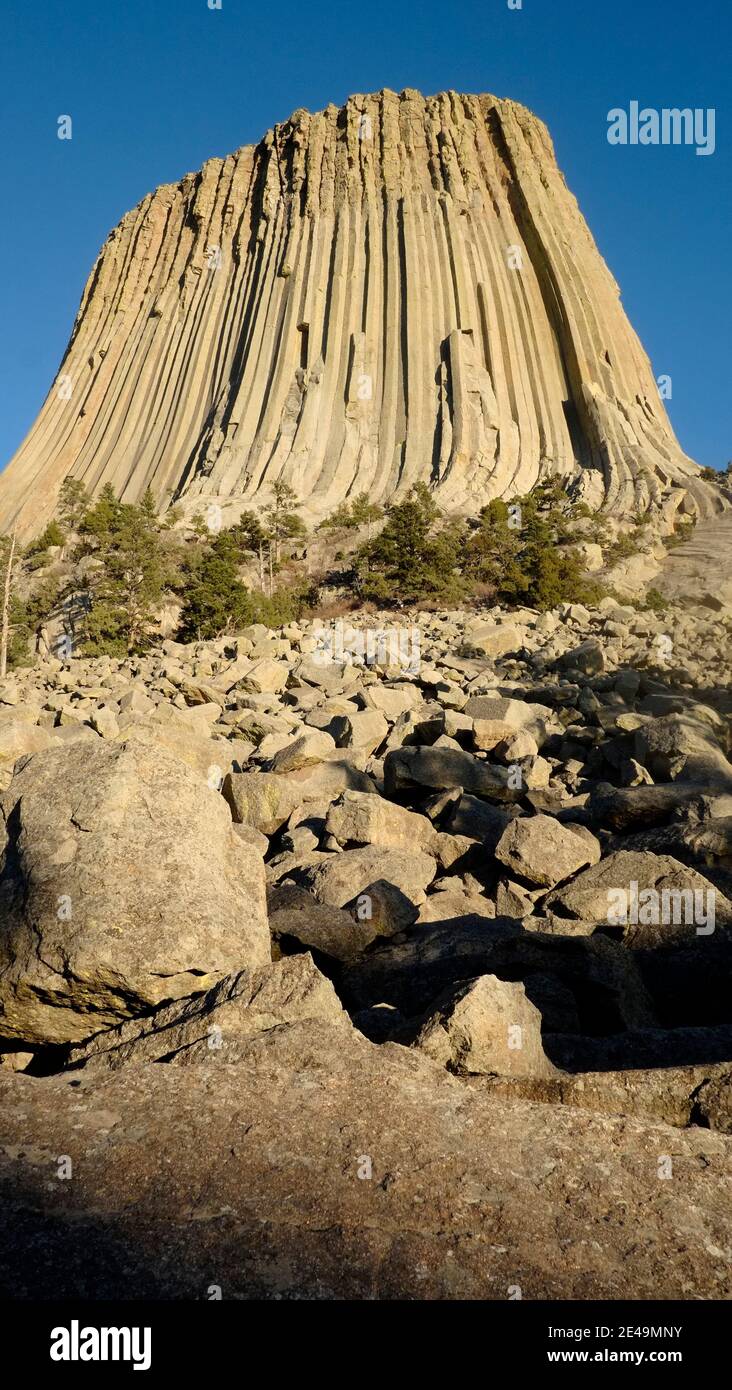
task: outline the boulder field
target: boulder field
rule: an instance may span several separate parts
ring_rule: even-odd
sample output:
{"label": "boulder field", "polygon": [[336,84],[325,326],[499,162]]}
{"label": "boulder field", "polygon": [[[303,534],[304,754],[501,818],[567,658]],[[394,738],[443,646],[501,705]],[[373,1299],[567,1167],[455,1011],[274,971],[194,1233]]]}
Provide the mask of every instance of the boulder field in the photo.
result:
{"label": "boulder field", "polygon": [[[317,619],[271,631],[258,626],[188,647],[170,641],[140,657],[40,661],[0,683],[0,1291],[11,1297],[208,1297],[214,1284],[225,1298],[491,1299],[526,1298],[718,1299],[732,1297],[732,812],[730,618],[702,611],[660,616],[606,599],[597,607],[348,617],[330,648]],[[399,665],[400,642],[369,644],[379,659],[364,662],[364,625],[393,636],[401,623],[412,635],[409,669]]]}

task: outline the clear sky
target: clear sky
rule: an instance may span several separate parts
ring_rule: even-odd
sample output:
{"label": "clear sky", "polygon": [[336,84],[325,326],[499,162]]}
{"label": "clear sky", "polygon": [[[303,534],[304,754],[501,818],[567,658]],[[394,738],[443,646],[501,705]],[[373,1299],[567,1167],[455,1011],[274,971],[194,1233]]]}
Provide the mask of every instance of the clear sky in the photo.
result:
{"label": "clear sky", "polygon": [[[213,11],[206,0],[3,0],[0,57],[3,210],[0,219],[0,467],[4,466],[34,420],[62,356],[88,273],[108,230],[148,191],[262,136],[266,129],[301,106],[314,111],[357,92],[414,87],[428,94],[449,88],[516,98],[549,123],[561,167],[622,290],[625,306],[657,373],[671,375],[673,396],[667,404],[683,448],[701,463],[721,467],[732,455],[730,370],[732,162],[730,156],[732,5],[728,0],[528,0],[517,10],[506,0],[228,0]],[[716,110],[716,151],[705,158],[686,146],[610,146],[607,113],[634,100],[646,107],[697,107]],[[58,140],[57,119],[62,113],[73,116],[73,140]]]}

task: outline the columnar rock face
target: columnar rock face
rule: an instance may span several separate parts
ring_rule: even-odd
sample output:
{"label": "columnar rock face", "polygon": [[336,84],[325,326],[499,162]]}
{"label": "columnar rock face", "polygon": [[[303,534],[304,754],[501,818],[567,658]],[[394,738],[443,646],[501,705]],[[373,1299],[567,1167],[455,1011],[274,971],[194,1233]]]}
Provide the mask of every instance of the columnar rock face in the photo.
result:
{"label": "columnar rock face", "polygon": [[645,507],[681,486],[704,508],[708,491],[674,437],[647,358],[622,309],[618,290],[561,175],[546,127],[522,106],[494,97],[383,91],[313,115],[300,110],[260,141],[150,194],[111,231],[87,283],[67,353],[38,420],[0,481],[0,525],[31,533],[51,514],[61,482],[71,474],[96,492],[107,482],[130,501],[150,486],[162,506],[174,498],[195,510],[205,501],[266,501],[275,480],[287,480],[316,517],[359,490],[382,502],[425,479],[445,507],[473,511],[491,497],[523,493],[550,472],[574,480],[591,503],[623,510]]}

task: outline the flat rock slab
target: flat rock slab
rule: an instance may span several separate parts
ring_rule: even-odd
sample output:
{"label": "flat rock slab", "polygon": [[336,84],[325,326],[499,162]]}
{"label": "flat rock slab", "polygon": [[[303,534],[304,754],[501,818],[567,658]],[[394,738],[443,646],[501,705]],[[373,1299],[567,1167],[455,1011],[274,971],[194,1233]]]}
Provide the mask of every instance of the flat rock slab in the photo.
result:
{"label": "flat rock slab", "polygon": [[[173,1068],[154,1064],[106,1075],[37,1079],[11,1074],[0,1076],[0,1294],[13,1297],[208,1297],[212,1283],[231,1298],[506,1299],[513,1284],[529,1299],[723,1299],[732,1297],[732,1138],[702,1129],[674,1130],[664,1125],[491,1096],[438,1071],[433,1064],[390,1044],[379,1049],[365,1042],[326,1044],[327,1066],[298,1066],[303,1039],[290,1049],[268,1035],[253,1042],[250,1060],[233,1066]],[[59,1179],[59,1154],[72,1158],[72,1178]],[[658,1177],[663,1156],[671,1157],[671,1178]]]}

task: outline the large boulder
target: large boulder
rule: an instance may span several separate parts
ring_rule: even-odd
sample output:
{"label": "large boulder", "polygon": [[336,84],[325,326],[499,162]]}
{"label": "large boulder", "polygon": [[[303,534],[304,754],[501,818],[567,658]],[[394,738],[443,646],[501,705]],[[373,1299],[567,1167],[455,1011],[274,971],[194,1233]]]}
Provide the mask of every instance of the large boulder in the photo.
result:
{"label": "large boulder", "polygon": [[478,891],[464,889],[459,879],[444,881],[447,885],[429,894],[419,911],[418,920],[420,924],[453,920],[465,917],[484,917],[488,919],[494,919],[496,915],[496,907],[493,901]]}
{"label": "large boulder", "polygon": [[517,808],[497,806],[491,804],[467,793],[461,793],[445,807],[443,825],[453,835],[457,835],[481,842],[489,852],[493,852],[503,833],[513,817],[519,813]]}
{"label": "large boulder", "polygon": [[601,673],[605,668],[605,659],[602,646],[596,638],[591,638],[563,654],[559,661],[559,665],[565,669],[575,671],[585,676],[589,676]]}
{"label": "large boulder", "polygon": [[141,1019],[133,1019],[97,1034],[92,1040],[70,1049],[67,1063],[74,1067],[93,1065],[115,1070],[124,1065],[162,1061],[179,1065],[202,1064],[228,1064],[241,1060],[249,1038],[273,1028],[313,1019],[346,1029],[351,1026],[330,981],[317,970],[309,953],[289,957],[254,971],[246,970],[222,980],[206,992],[164,1006]]}
{"label": "large boulder", "polygon": [[546,907],[567,919],[575,918],[591,924],[606,925],[621,930],[625,943],[636,948],[677,945],[682,941],[702,940],[732,926],[732,904],[707,878],[668,855],[620,850],[611,854],[581,874],[569,884],[555,890],[546,900]]}
{"label": "large boulder", "polygon": [[429,1017],[421,1027],[414,1045],[455,1073],[542,1077],[557,1076],[557,1070],[545,1055],[541,1035],[541,1013],[527,997],[523,984],[500,979],[493,975],[486,975],[450,989],[435,1002]]}
{"label": "large boulder", "polygon": [[417,848],[436,853],[437,833],[428,818],[414,813],[377,795],[347,790],[330,808],[326,821],[326,830],[342,845],[379,845],[400,849]]}
{"label": "large boulder", "polygon": [[507,624],[498,624],[476,619],[465,632],[463,647],[467,653],[477,652],[487,657],[500,657],[521,648],[525,637],[518,627]]}
{"label": "large boulder", "polygon": [[370,754],[380,747],[389,733],[389,725],[384,715],[378,710],[367,709],[348,716],[348,729],[339,743],[343,746]]}
{"label": "large boulder", "polygon": [[435,859],[416,848],[408,851],[384,847],[380,845],[371,845],[331,855],[303,872],[303,880],[319,901],[338,907],[343,906],[367,891],[370,885],[382,881],[393,885],[413,903],[422,903],[427,887],[435,876],[437,867]]}
{"label": "large boulder", "polygon": [[[0,1293],[9,1299],[119,1298],[121,1274],[139,1299],[206,1300],[214,1283],[228,1300],[493,1300],[505,1304],[512,1291],[540,1300],[731,1298],[732,1274],[726,1252],[732,1243],[732,1153],[728,1136],[697,1127],[687,1130],[560,1105],[531,1104],[491,1093],[491,1087],[526,1085],[515,1079],[466,1081],[448,1074],[415,1049],[369,1043],[354,1032],[311,1019],[255,1034],[237,1065],[131,1066],[114,1071],[92,1068],[42,1080],[0,1071]],[[51,1157],[63,1154],[72,1159],[74,1180],[59,1184]],[[659,1156],[673,1154],[673,1181],[659,1183]]]}
{"label": "large boulder", "polygon": [[513,787],[508,771],[501,767],[495,767],[463,750],[442,746],[430,747],[408,746],[392,750],[387,754],[384,764],[384,783],[387,796],[415,786],[443,790],[459,787],[467,792],[501,801],[514,801],[520,798],[521,792]]}
{"label": "large boulder", "polygon": [[0,789],[9,785],[14,764],[23,757],[45,749],[57,741],[53,732],[36,724],[27,718],[23,718],[22,711],[18,715],[14,709],[9,709],[0,720]]}
{"label": "large boulder", "polygon": [[540,747],[546,739],[548,729],[555,726],[556,722],[553,710],[546,706],[506,697],[480,695],[469,698],[463,712],[473,720],[474,743],[477,749],[490,750],[519,731],[524,731],[533,735]]}
{"label": "large boulder", "polygon": [[250,772],[232,773],[225,778],[222,789],[235,822],[251,825],[268,835],[275,834],[285,823],[296,808],[312,803],[327,804],[337,799],[343,791],[350,788],[367,792],[374,791],[374,786],[370,778],[339,752],[338,756],[291,773]]}
{"label": "large boulder", "polygon": [[47,751],[28,760],[0,801],[5,827],[0,879],[0,1035],[36,1044],[75,1041],[161,1003],[205,988],[232,971],[264,965],[270,958],[262,857],[234,833],[226,803],[202,779],[167,752],[137,744],[100,741]]}
{"label": "large boulder", "polygon": [[308,948],[333,959],[346,962],[356,959],[377,934],[372,915],[367,919],[362,920],[346,911],[317,901],[308,891],[293,884],[271,886],[268,892],[268,904],[270,933],[277,946],[295,941]]}
{"label": "large boulder", "polygon": [[184,720],[163,720],[155,718],[146,718],[126,725],[121,729],[120,742],[134,742],[149,749],[152,757],[155,749],[162,749],[192,769],[213,788],[219,787],[224,777],[231,771],[235,764],[236,747],[232,740],[212,737],[205,726],[198,727],[186,724]]}
{"label": "large boulder", "polygon": [[307,729],[292,741],[288,741],[272,758],[272,770],[277,773],[288,773],[319,764],[336,749],[335,741],[330,734],[322,730]]}
{"label": "large boulder", "polygon": [[617,788],[606,782],[599,782],[593,785],[587,804],[587,820],[594,826],[623,832],[637,828],[646,829],[665,824],[673,815],[686,814],[701,806],[710,789],[706,784],[678,782]]}
{"label": "large boulder", "polygon": [[637,759],[649,770],[655,781],[679,781],[712,785],[732,786],[732,768],[717,740],[708,721],[699,715],[686,712],[671,714],[645,722],[635,733],[635,750]]}
{"label": "large boulder", "polygon": [[505,830],[495,849],[495,857],[513,872],[539,886],[552,887],[584,867],[597,862],[600,857],[600,843],[587,831],[576,831],[548,815],[539,814],[534,816],[516,818]]}

